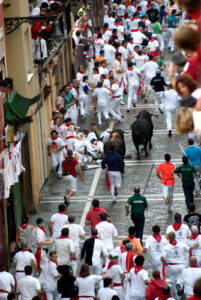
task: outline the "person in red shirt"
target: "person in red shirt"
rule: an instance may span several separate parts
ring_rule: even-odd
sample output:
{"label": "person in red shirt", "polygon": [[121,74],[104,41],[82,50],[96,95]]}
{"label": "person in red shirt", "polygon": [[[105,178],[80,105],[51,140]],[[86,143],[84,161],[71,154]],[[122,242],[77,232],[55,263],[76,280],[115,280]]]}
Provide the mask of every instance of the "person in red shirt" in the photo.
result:
{"label": "person in red shirt", "polygon": [[77,179],[76,177],[78,172],[80,176],[83,183],[84,183],[84,177],[82,173],[81,169],[78,162],[73,156],[73,152],[72,150],[68,150],[67,155],[62,163],[63,177],[67,184],[66,189],[66,194],[64,197],[64,201],[65,205],[68,205],[70,197],[77,191]]}
{"label": "person in red shirt", "polygon": [[162,279],[161,279],[160,275],[160,271],[156,270],[155,269],[152,273],[153,279],[150,281],[148,286],[146,290],[145,297],[146,300],[153,300],[157,298],[157,297],[161,297],[163,294],[162,288],[166,285],[166,281]]}
{"label": "person in red shirt", "polygon": [[164,200],[167,205],[169,204],[168,209],[171,210],[173,199],[174,181],[174,177],[173,172],[175,168],[175,165],[170,162],[171,158],[170,154],[165,154],[164,156],[165,162],[159,165],[156,170],[156,174],[159,179],[161,179],[163,195]]}
{"label": "person in red shirt", "polygon": [[99,201],[98,199],[94,199],[92,202],[93,209],[89,210],[86,216],[85,225],[91,225],[91,229],[95,228],[95,227],[101,220],[99,216],[101,213],[105,213],[107,214],[106,210],[100,207],[99,205]]}

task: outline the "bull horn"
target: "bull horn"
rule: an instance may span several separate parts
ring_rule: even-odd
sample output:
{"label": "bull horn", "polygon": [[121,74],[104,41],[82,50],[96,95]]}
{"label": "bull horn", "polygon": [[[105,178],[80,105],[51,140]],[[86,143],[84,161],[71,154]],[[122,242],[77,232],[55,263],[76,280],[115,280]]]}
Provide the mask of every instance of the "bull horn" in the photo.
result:
{"label": "bull horn", "polygon": [[137,117],[139,115],[132,115],[133,117]]}
{"label": "bull horn", "polygon": [[151,113],[151,116],[158,116],[158,114],[156,113]]}

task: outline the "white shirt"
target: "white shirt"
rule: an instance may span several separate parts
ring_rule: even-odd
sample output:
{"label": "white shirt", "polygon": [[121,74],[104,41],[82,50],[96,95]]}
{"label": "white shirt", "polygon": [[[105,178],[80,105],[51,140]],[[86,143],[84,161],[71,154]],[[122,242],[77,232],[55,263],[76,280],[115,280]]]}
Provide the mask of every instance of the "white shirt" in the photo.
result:
{"label": "white shirt", "polygon": [[97,96],[97,104],[101,106],[106,106],[108,103],[108,94],[110,93],[109,90],[105,89],[107,88],[102,87],[100,88],[96,88],[93,93],[92,96]]}
{"label": "white shirt", "polygon": [[142,70],[145,74],[145,76],[149,78],[150,79],[152,79],[155,75],[156,77],[156,73],[158,69],[158,67],[157,63],[156,63],[153,61],[149,61],[142,67],[141,72]]}
{"label": "white shirt", "polygon": [[106,75],[108,73],[107,68],[103,68],[101,65],[99,68],[99,74],[102,75],[102,74]]}
{"label": "white shirt", "polygon": [[[10,292],[11,292],[11,288],[15,286],[15,281],[13,275],[11,273],[4,271],[2,272],[0,272],[0,289]],[[5,293],[0,293],[0,298],[3,297],[5,297]]]}
{"label": "white shirt", "polygon": [[49,292],[53,292],[57,291],[57,280],[55,277],[59,275],[58,271],[57,270],[57,264],[52,261],[48,260],[47,265],[46,263],[45,269],[44,267],[40,276],[40,281],[43,287],[44,291]]}
{"label": "white shirt", "polygon": [[146,36],[142,33],[139,31],[134,32],[132,33],[133,43],[139,45],[141,45],[144,39],[146,39]]}
{"label": "white shirt", "polygon": [[135,275],[135,270],[133,267],[130,271],[129,276],[131,280],[130,295],[131,296],[132,294],[132,297],[138,297],[142,298],[145,297],[146,286],[144,282],[144,281],[149,279],[148,277],[148,273],[147,271],[143,269],[141,270],[136,274]]}
{"label": "white shirt", "polygon": [[113,237],[118,237],[118,233],[114,225],[113,224],[106,221],[102,221],[98,224],[97,224],[95,228],[98,230],[98,236],[101,241],[106,245],[108,251],[109,248],[110,249],[112,250],[113,248]]}
{"label": "white shirt", "polygon": [[108,252],[103,242],[100,240],[96,238],[95,237],[94,244],[94,245],[92,257],[92,264],[93,266],[100,265],[101,265],[101,254],[106,258],[108,256]]}
{"label": "white shirt", "polygon": [[177,282],[177,284],[180,284],[182,288],[183,286],[184,288],[184,293],[188,295],[189,296],[193,296],[193,288],[194,284],[197,279],[201,278],[201,269],[200,267],[198,268],[190,267],[186,269],[181,273],[181,274]]}
{"label": "white shirt", "polygon": [[105,59],[109,62],[113,62],[115,58],[116,48],[115,50],[114,46],[107,44],[105,44],[104,47],[104,55]]}
{"label": "white shirt", "polygon": [[177,244],[175,246],[169,243],[168,244],[164,246],[162,256],[163,257],[166,259],[167,263],[172,263],[185,264],[185,260],[186,258],[185,254],[189,251],[189,247],[185,244],[180,242],[177,242]]}
{"label": "white shirt", "polygon": [[[56,150],[56,148],[58,149],[65,145],[63,141],[60,137],[57,137],[56,139],[52,139],[51,136],[48,140],[48,144],[50,147],[51,150],[53,146]],[[55,155],[59,155],[63,154],[63,149],[58,152],[53,152],[50,154]]]}
{"label": "white shirt", "polygon": [[130,31],[135,30],[139,29],[138,28],[138,23],[142,20],[138,19],[134,18],[135,19],[131,19],[130,27]]}
{"label": "white shirt", "polygon": [[139,81],[138,76],[139,72],[138,69],[133,67],[133,70],[127,70],[126,72],[126,76],[128,81],[127,82],[128,85],[135,85],[139,84]]}
{"label": "white shirt", "polygon": [[151,237],[148,237],[145,244],[145,248],[149,250],[150,260],[154,262],[161,263],[160,257],[161,258],[164,246],[168,243],[166,238],[162,236],[162,238],[160,242],[156,241],[156,240],[153,236],[149,236]]}
{"label": "white shirt", "polygon": [[118,296],[118,293],[114,290],[111,288],[107,287],[105,288],[100,288],[98,292],[97,297],[100,300],[111,300],[114,295]]}
{"label": "white shirt", "polygon": [[126,69],[127,69],[127,62],[128,56],[128,52],[127,48],[126,48],[122,46],[120,46],[118,50],[118,52],[122,54],[121,59],[121,63],[123,68]]}
{"label": "white shirt", "polygon": [[58,260],[57,258],[58,265],[69,265],[70,263],[70,255],[71,253],[75,253],[75,250],[74,245],[72,240],[68,238],[63,238],[65,239],[57,239],[54,244],[52,248],[52,251],[56,251],[58,255]]}
{"label": "white shirt", "polygon": [[102,38],[104,41],[108,41],[110,38],[112,34],[112,31],[108,29],[109,30],[106,30],[102,36]]}
{"label": "white shirt", "polygon": [[61,230],[63,226],[69,223],[68,220],[68,216],[65,214],[59,213],[59,212],[57,213],[52,215],[50,219],[53,223],[53,233],[52,235],[54,239],[55,239],[59,238],[61,234]]}
{"label": "white shirt", "polygon": [[127,9],[127,13],[130,19],[131,18],[132,18],[134,13],[136,12],[136,8],[132,5],[129,5]]}
{"label": "white shirt", "polygon": [[32,248],[34,252],[35,253],[38,247],[39,248],[43,248],[45,246],[43,245],[44,246],[39,246],[39,244],[37,243],[44,241],[46,237],[45,233],[37,226],[33,229],[32,234]]}
{"label": "white shirt", "polygon": [[115,275],[111,278],[113,278],[113,283],[121,283],[121,276],[124,272],[121,266],[117,264],[113,265],[109,270],[108,268],[108,264],[110,263],[108,263],[103,270],[104,273],[108,274],[112,274]]}
{"label": "white shirt", "polygon": [[121,78],[124,74],[125,73],[117,73],[118,70],[123,70],[123,67],[120,62],[116,59],[115,58],[113,65],[113,69],[114,77],[116,80],[120,80]]}
{"label": "white shirt", "polygon": [[59,125],[61,126],[54,125],[52,128],[52,130],[56,130],[58,134],[58,137],[62,139],[64,142],[65,143],[66,143],[67,131],[67,127],[63,124]]}
{"label": "white shirt", "polygon": [[83,227],[78,224],[73,223],[69,223],[69,224],[62,227],[62,229],[64,228],[68,228],[69,230],[69,237],[73,242],[75,247],[78,248],[79,248],[80,235],[81,236],[85,234],[85,230],[84,232]]}
{"label": "white shirt", "polygon": [[24,271],[24,267],[27,265],[32,265],[34,259],[35,262],[35,258],[34,254],[28,251],[20,251],[16,253],[14,257],[14,262],[16,265],[16,271]]}
{"label": "white shirt", "polygon": [[113,83],[111,86],[111,89],[115,91],[112,96],[112,97],[116,97],[122,94],[121,93],[121,92],[118,84],[117,83]]}
{"label": "white shirt", "polygon": [[109,17],[108,21],[109,29],[111,29],[111,30],[115,28],[115,18],[111,17]]}
{"label": "white shirt", "polygon": [[139,54],[135,52],[135,61],[137,70],[141,71],[146,62],[145,57],[144,55],[139,55]]}
{"label": "white shirt", "polygon": [[37,290],[40,290],[41,288],[40,284],[38,279],[33,277],[34,276],[29,275],[25,275],[25,276],[21,278],[18,282],[17,288],[17,292],[20,292],[21,296],[21,300],[32,300],[33,297],[38,295]]}
{"label": "white shirt", "polygon": [[140,5],[142,9],[143,12],[146,12],[147,8],[148,1],[145,0],[141,2]]}
{"label": "white shirt", "polygon": [[126,7],[125,9],[125,5],[121,4],[120,5],[116,5],[116,7],[115,8],[117,17],[123,17],[125,13]]}
{"label": "white shirt", "polygon": [[[79,296],[90,296],[95,297],[95,290],[94,292],[95,283],[101,280],[102,280],[102,276],[94,275],[90,275],[84,278],[80,277],[78,277],[76,279],[75,284],[78,286],[79,290]],[[79,297],[79,299],[86,299],[81,297]]]}
{"label": "white shirt", "polygon": [[99,80],[100,82],[100,74],[92,74],[92,84],[93,82],[96,86]]}
{"label": "white shirt", "polygon": [[124,29],[122,25],[118,25],[120,26],[116,26],[117,30],[117,36],[119,41],[123,41],[124,39],[124,35],[121,33],[124,33]]}
{"label": "white shirt", "polygon": [[147,48],[151,51],[156,51],[157,49],[158,47],[159,49],[159,44],[157,40],[153,40],[155,41],[149,41]]}
{"label": "white shirt", "polygon": [[171,90],[168,90],[164,92],[163,93],[163,97],[164,109],[167,110],[176,110],[178,108],[179,104],[179,99],[178,95],[174,89],[169,89]]}
{"label": "white shirt", "polygon": [[188,239],[187,244],[189,247],[196,243],[198,243],[198,247],[195,248],[191,250],[193,256],[200,256],[201,258],[201,235],[200,235],[195,239]]}
{"label": "white shirt", "polygon": [[87,74],[78,72],[76,75],[76,79],[79,81],[82,81],[84,76]]}
{"label": "white shirt", "polygon": [[172,225],[169,225],[166,230],[166,234],[167,234],[172,231],[173,232],[174,232],[176,236],[176,240],[179,242],[181,242],[187,244],[187,239],[191,236],[191,232],[188,226],[189,225],[183,224],[182,224],[179,230],[175,231]]}
{"label": "white shirt", "polygon": [[100,50],[103,48],[104,44],[104,40],[101,38],[96,38],[94,42],[95,53],[95,57],[98,57],[100,54]]}

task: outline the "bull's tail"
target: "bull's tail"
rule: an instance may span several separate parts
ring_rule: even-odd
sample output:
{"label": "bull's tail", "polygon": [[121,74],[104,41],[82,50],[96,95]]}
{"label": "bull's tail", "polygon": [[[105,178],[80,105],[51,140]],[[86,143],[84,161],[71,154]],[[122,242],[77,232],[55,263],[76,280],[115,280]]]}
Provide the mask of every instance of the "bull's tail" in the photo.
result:
{"label": "bull's tail", "polygon": [[106,173],[106,182],[107,190],[109,191],[111,187],[108,174],[108,170]]}

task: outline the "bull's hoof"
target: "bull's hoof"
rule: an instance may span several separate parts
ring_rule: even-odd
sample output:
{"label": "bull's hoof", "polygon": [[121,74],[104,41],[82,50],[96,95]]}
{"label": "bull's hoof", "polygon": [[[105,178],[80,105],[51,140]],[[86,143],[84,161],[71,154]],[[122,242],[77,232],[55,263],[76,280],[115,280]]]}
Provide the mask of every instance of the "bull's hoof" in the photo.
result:
{"label": "bull's hoof", "polygon": [[137,155],[137,160],[140,160],[140,155]]}
{"label": "bull's hoof", "polygon": [[148,153],[145,153],[145,157],[148,157]]}
{"label": "bull's hoof", "polygon": [[153,148],[152,144],[149,144],[149,149],[152,149]]}

